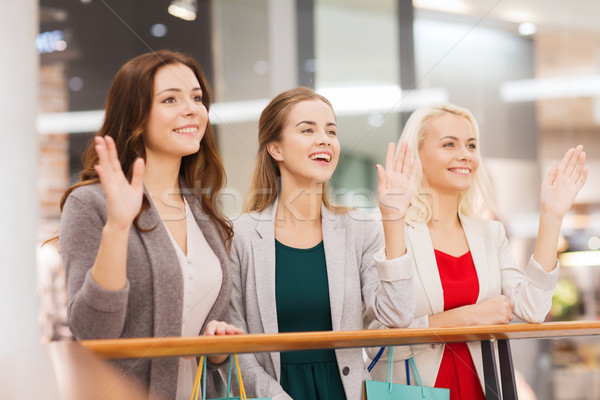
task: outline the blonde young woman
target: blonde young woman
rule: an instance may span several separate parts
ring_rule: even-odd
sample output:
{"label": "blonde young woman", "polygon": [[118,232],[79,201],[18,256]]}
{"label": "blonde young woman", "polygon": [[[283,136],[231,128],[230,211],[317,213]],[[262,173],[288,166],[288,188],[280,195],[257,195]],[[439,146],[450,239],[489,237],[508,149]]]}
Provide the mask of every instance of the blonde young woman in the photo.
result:
{"label": "blonde young woman", "polygon": [[[481,164],[478,125],[469,111],[451,104],[426,106],[414,112],[408,121],[399,142],[413,147],[413,155],[422,167],[417,172],[416,185],[406,221],[406,246],[416,268],[414,287],[417,298],[416,315],[411,327],[441,327],[508,323],[515,316],[530,322],[542,322],[550,309],[553,292],[558,278],[557,245],[562,220],[586,180],[585,154],[580,146],[569,150],[559,165],[553,164],[541,186],[539,228],[535,251],[524,270],[520,269],[510,253],[504,228],[500,222],[481,219],[481,211],[492,204],[488,178]],[[451,399],[484,399],[481,353],[478,342],[439,345],[417,345],[394,348],[394,383],[406,382],[404,360],[413,355],[425,385],[450,388]],[[372,371],[373,378],[384,381],[386,373],[385,354]],[[374,322],[370,327],[379,329],[382,325]]]}
{"label": "blonde young woman", "polygon": [[[213,131],[207,117],[211,101],[211,90],[197,62],[187,55],[167,50],[162,50],[137,56],[123,65],[116,75],[108,94],[104,123],[85,153],[80,181],[66,191],[61,202],[62,215],[60,224],[59,241],[65,268],[68,297],[68,324],[76,340],[93,339],[239,334],[241,330],[223,321],[231,290],[228,248],[233,233],[230,225],[216,205],[216,198],[225,181],[225,175],[217,151]],[[157,358],[114,361],[124,374],[136,379],[148,390],[150,398],[179,399],[190,398],[196,365],[193,358]],[[212,357],[214,363],[223,362],[225,357]]]}
{"label": "blonde young woman", "polygon": [[[340,154],[335,114],[328,100],[307,88],[295,88],[280,94],[264,109],[259,121],[259,149],[248,201],[248,212],[234,221],[234,240],[232,252],[233,287],[229,320],[249,333],[270,333],[300,331],[363,330],[362,312],[390,327],[406,327],[413,319],[414,295],[412,289],[413,264],[405,253],[403,224],[396,211],[408,208],[415,167],[401,162],[393,163],[394,144],[389,147],[386,168],[379,166],[381,209],[384,220],[384,236],[380,231],[380,225],[360,213],[334,207],[328,202],[326,185],[335,170]],[[261,353],[242,355],[240,359],[247,392],[263,398],[304,400],[321,399],[361,399],[363,380],[369,377],[364,365],[361,348],[280,353]],[[411,152],[405,145],[399,150],[403,154]]]}

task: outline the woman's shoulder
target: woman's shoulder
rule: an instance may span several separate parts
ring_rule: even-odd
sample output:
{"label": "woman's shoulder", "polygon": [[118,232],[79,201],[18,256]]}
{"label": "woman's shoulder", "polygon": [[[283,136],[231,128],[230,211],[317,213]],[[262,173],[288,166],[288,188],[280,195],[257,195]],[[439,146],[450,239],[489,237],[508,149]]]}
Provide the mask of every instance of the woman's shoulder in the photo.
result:
{"label": "woman's shoulder", "polygon": [[103,189],[100,183],[94,183],[77,187],[69,194],[66,200],[65,207],[67,207],[72,200],[76,200],[77,202],[87,206],[101,206],[106,204],[106,197]]}
{"label": "woman's shoulder", "polygon": [[275,221],[266,221],[260,219],[261,215],[258,213],[252,212],[254,213],[245,213],[231,219],[233,225],[234,235],[234,243],[253,239],[259,237],[259,226],[262,224],[269,224],[273,225]]}
{"label": "woman's shoulder", "polygon": [[230,218],[232,222],[235,229],[242,230],[246,230],[255,227],[257,223],[260,219],[260,213],[253,212],[251,213],[243,213],[236,217],[232,217]]}
{"label": "woman's shoulder", "polygon": [[83,221],[87,223],[91,221],[101,221],[105,219],[107,213],[106,198],[103,189],[99,183],[80,186],[74,189],[68,196],[62,209],[61,218],[61,226],[68,225],[72,223],[79,224]]}
{"label": "woman's shoulder", "polygon": [[480,217],[466,216],[461,216],[461,221],[463,225],[464,229],[468,229],[485,235],[500,234],[504,234],[505,230],[503,223],[501,221],[492,219],[485,219]]}
{"label": "woman's shoulder", "polygon": [[377,211],[352,209],[339,213],[335,213],[331,212],[327,215],[323,215],[323,218],[328,218],[333,221],[337,228],[341,228],[345,230],[347,236],[351,235],[359,240],[363,240],[365,237],[376,236],[383,230],[381,219],[381,215]]}

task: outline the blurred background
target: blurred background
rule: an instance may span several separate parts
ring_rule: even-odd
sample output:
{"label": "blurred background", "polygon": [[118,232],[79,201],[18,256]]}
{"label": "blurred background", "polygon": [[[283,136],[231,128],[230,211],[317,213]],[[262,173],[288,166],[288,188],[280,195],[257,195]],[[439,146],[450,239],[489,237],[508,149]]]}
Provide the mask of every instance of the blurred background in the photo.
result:
{"label": "blurred background", "polygon": [[[501,221],[505,223],[515,258],[524,266],[532,252],[537,231],[539,186],[552,161],[559,160],[568,148],[583,143],[588,157],[590,176],[564,223],[560,246],[561,274],[549,320],[598,319],[600,248],[600,66],[600,2],[592,0],[310,0],[24,0],[16,4],[7,4],[0,20],[0,42],[2,46],[0,118],[4,129],[0,172],[5,189],[1,200],[2,292],[1,316],[15,327],[0,333],[0,354],[35,341],[71,340],[65,320],[66,300],[61,259],[54,247],[39,245],[57,232],[60,215],[58,204],[65,189],[79,178],[81,152],[102,122],[104,101],[115,72],[127,59],[152,50],[170,48],[189,53],[200,61],[214,90],[216,103],[210,114],[229,179],[222,203],[231,218],[238,216],[248,187],[257,144],[257,118],[272,96],[293,86],[308,85],[330,99],[337,113],[342,156],[331,185],[336,202],[361,207],[376,205],[376,163],[383,161],[387,142],[397,141],[407,117],[417,106],[446,100],[472,110],[480,126],[482,152],[497,193]],[[564,340],[512,341],[515,365],[540,399],[600,399],[600,343],[592,337]]]}

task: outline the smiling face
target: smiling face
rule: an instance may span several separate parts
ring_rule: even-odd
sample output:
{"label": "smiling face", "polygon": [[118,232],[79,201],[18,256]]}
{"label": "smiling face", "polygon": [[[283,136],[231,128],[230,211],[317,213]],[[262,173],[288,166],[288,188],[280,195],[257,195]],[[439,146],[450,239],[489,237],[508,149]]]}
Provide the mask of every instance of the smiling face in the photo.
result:
{"label": "smiling face", "polygon": [[208,121],[208,112],[202,101],[202,91],[198,79],[190,68],[182,64],[171,64],[160,68],[156,73],[154,80],[154,86],[151,110],[144,137],[147,162],[152,159],[166,157],[180,158],[198,152]]}
{"label": "smiling face", "polygon": [[466,118],[448,112],[431,120],[425,129],[423,139],[419,147],[419,155],[424,177],[426,178],[429,187],[440,193],[453,194],[459,194],[469,189],[473,183],[474,177],[480,162],[477,139],[469,122]]}
{"label": "smiling face", "polygon": [[281,175],[282,180],[292,179],[302,185],[326,182],[332,175],[339,159],[340,146],[337,136],[337,128],[334,114],[331,108],[321,100],[307,100],[296,104],[289,112],[286,123],[281,132],[280,141],[270,143],[267,148],[272,157],[277,161]]}

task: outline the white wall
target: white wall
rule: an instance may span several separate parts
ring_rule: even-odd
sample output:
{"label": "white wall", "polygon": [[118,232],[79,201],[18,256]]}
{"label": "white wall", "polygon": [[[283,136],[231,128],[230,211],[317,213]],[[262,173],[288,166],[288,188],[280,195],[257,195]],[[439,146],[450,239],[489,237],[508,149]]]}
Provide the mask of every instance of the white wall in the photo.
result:
{"label": "white wall", "polygon": [[31,346],[39,342],[37,319],[36,272],[35,256],[37,213],[37,159],[38,143],[34,125],[37,110],[38,56],[34,43],[38,28],[38,2],[34,0],[4,1],[0,15],[0,48],[2,52],[2,62],[0,66],[0,119],[1,126],[0,165],[0,320],[4,326],[0,330],[0,354],[17,351]]}

